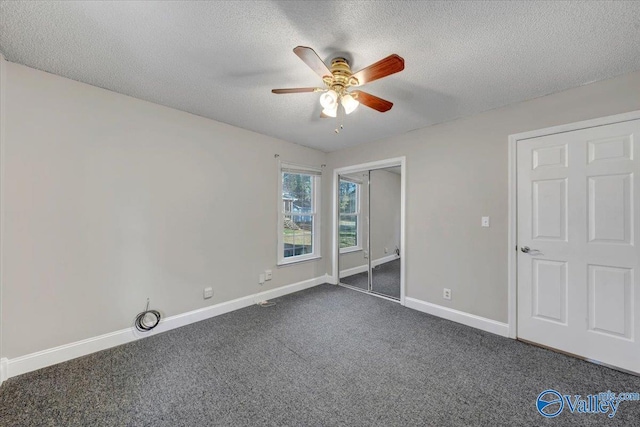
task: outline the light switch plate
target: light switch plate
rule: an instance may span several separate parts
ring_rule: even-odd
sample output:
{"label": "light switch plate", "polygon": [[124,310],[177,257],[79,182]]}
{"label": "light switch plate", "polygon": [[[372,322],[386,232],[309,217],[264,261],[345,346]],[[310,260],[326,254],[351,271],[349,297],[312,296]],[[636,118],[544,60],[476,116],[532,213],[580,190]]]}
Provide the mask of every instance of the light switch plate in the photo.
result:
{"label": "light switch plate", "polygon": [[272,270],[265,270],[265,280],[267,281],[272,280]]}
{"label": "light switch plate", "polygon": [[484,216],[482,217],[481,226],[484,227],[490,227],[490,217],[488,216]]}

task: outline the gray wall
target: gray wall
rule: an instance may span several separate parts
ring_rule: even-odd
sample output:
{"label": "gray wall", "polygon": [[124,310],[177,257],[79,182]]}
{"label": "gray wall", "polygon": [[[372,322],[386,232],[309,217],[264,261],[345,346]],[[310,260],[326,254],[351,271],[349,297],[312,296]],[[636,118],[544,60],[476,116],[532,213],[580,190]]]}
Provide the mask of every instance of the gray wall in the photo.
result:
{"label": "gray wall", "polygon": [[[371,171],[370,197],[371,223],[370,229],[371,239],[371,252],[372,260],[374,261],[394,254],[396,247],[400,248],[400,234],[401,192],[401,176],[383,169]],[[388,249],[388,253],[383,252],[386,247]]]}
{"label": "gray wall", "polygon": [[[507,205],[508,135],[516,133],[636,110],[640,109],[640,71],[613,79],[588,85],[450,122],[421,129],[361,146],[328,153],[328,171],[341,167],[406,155],[406,218],[407,248],[405,256],[407,296],[503,322],[507,321]],[[452,288],[454,298],[449,302],[442,298],[442,287]],[[486,215],[491,216],[491,228],[480,228],[480,219]],[[393,120],[394,114],[392,109],[383,120]],[[371,115],[375,112],[360,111]]]}
{"label": "gray wall", "polygon": [[[330,270],[331,173],[334,168],[399,156],[407,156],[407,296],[501,321],[507,320],[507,138],[510,134],[640,109],[640,72],[612,79],[353,148],[327,154],[6,62],[6,77],[0,84],[2,126],[2,217],[1,256],[2,268],[1,356],[11,358],[132,326],[133,316],[143,308],[146,297],[167,316],[323,275]],[[277,178],[275,152],[284,161],[315,165],[328,164],[323,179],[323,259],[276,269]],[[262,287],[257,284],[257,274],[268,267],[274,270],[273,280]],[[202,288],[213,285],[215,294],[211,300],[202,300]],[[491,215],[492,228],[480,228],[480,216]],[[444,285],[454,290],[451,302],[441,298]],[[383,118],[393,121],[394,109]]]}
{"label": "gray wall", "polygon": [[[7,62],[6,104],[2,165],[2,309],[3,357],[15,357],[129,327],[149,296],[153,306],[169,316],[326,274],[325,259],[276,268],[277,178],[276,153],[285,161],[319,166],[326,161],[324,153]],[[271,267],[274,279],[259,287],[258,273]],[[202,293],[205,286],[213,286],[214,298],[204,301]],[[330,180],[323,179],[323,185],[328,189]]]}

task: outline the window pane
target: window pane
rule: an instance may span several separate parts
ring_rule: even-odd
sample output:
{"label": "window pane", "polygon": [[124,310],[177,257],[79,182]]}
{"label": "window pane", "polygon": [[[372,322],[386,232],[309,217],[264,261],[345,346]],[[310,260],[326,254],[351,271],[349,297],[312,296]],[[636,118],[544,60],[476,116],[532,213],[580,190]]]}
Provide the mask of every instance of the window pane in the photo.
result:
{"label": "window pane", "polygon": [[354,247],[358,245],[357,236],[357,222],[358,218],[357,215],[341,215],[340,218],[339,234],[340,240],[340,248]]}
{"label": "window pane", "polygon": [[310,175],[299,174],[283,172],[282,177],[283,181],[282,194],[284,212],[307,213],[313,212],[313,183],[314,177]]}
{"label": "window pane", "polygon": [[309,215],[291,215],[285,216],[284,223],[283,237],[284,245],[284,258],[313,253],[313,216]]}
{"label": "window pane", "polygon": [[340,213],[357,213],[357,190],[358,184],[350,182],[344,181],[340,181]]}

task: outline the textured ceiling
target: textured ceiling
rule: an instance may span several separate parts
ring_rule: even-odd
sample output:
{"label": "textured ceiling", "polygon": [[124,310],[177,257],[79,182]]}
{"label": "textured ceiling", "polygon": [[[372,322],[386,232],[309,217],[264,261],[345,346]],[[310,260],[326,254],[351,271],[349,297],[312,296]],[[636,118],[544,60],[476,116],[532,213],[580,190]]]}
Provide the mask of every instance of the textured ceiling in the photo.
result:
{"label": "textured ceiling", "polygon": [[[1,2],[0,7],[0,48],[7,60],[307,146],[332,151],[596,81],[640,69],[640,2],[288,2],[282,1],[260,2],[28,2]],[[291,50],[298,45],[311,46],[326,62],[339,54],[350,58],[355,71],[395,52],[405,58],[405,71],[364,86],[364,90],[394,102],[393,110],[383,114],[362,106],[345,119],[345,129],[338,135],[334,134],[335,120],[319,118],[318,94],[271,95],[271,88],[315,86],[321,81]]]}

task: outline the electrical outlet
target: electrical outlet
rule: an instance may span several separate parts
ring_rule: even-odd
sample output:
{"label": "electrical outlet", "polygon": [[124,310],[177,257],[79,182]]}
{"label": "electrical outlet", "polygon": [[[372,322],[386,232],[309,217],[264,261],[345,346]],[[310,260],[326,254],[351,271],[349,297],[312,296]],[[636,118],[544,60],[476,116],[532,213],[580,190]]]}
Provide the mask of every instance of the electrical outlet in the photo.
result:
{"label": "electrical outlet", "polygon": [[387,254],[388,253],[388,249],[386,246],[384,249],[384,253]]}
{"label": "electrical outlet", "polygon": [[452,293],[451,289],[445,288],[443,290],[443,298],[447,300],[451,300],[452,298]]}
{"label": "electrical outlet", "polygon": [[260,274],[259,275],[259,284],[261,285],[265,283],[265,275],[266,274],[262,273]]}
{"label": "electrical outlet", "polygon": [[212,297],[213,295],[213,291],[212,287],[206,287],[208,288],[204,288],[203,294],[203,298],[206,299],[208,299]]}
{"label": "electrical outlet", "polygon": [[484,227],[490,227],[490,217],[486,216],[483,216],[481,220],[481,226]]}
{"label": "electrical outlet", "polygon": [[265,280],[267,281],[272,280],[272,270],[265,270]]}

